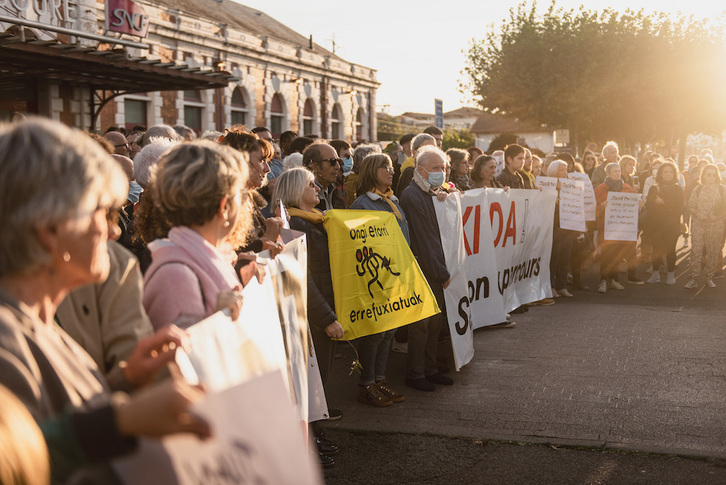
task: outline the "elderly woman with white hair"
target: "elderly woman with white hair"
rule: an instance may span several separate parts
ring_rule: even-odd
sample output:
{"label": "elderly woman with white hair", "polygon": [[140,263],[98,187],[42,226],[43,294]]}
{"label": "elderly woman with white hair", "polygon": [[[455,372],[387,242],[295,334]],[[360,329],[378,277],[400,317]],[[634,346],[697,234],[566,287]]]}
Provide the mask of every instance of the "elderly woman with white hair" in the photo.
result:
{"label": "elderly woman with white hair", "polygon": [[623,182],[620,164],[612,162],[605,165],[605,181],[594,188],[596,198],[599,245],[601,249],[600,267],[601,282],[597,291],[604,294],[608,289],[625,290],[618,280],[619,264],[625,258],[628,262],[629,280],[636,281],[634,264],[635,242],[609,241],[604,238],[605,211],[609,192],[635,193],[633,187]]}
{"label": "elderly woman with white hair", "polygon": [[[60,432],[74,436],[66,441],[86,456],[78,463],[99,463],[134,450],[136,435],[159,436],[182,431],[208,434],[207,425],[187,412],[191,402],[200,392],[180,382],[173,381],[131,396],[130,400],[112,400],[108,384],[89,355],[53,321],[57,307],[70,290],[83,285],[103,281],[109,273],[108,239],[118,235],[117,225],[109,220],[127,197],[127,180],[116,163],[84,134],[48,120],[33,120],[0,127],[0,250],[0,383],[12,391],[38,421],[58,418],[65,412],[70,418]],[[134,352],[126,365],[118,368],[130,386],[148,384],[160,367],[173,359],[175,346],[184,344],[178,335],[168,333],[152,341],[147,353]]]}
{"label": "elderly woman with white hair", "polygon": [[568,179],[568,166],[566,162],[561,160],[554,160],[548,167],[547,176],[554,177],[558,179],[557,187],[558,195],[554,213],[553,240],[550,263],[550,276],[551,280],[553,297],[571,297],[574,295],[566,289],[567,278],[574,238],[578,235],[575,231],[560,228],[559,199],[560,184],[559,179]]}

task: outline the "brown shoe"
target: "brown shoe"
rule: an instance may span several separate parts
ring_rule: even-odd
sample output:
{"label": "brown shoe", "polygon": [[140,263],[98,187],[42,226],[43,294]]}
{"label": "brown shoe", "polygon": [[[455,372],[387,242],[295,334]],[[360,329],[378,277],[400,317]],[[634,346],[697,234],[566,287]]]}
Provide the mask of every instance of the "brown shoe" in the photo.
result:
{"label": "brown shoe", "polygon": [[360,386],[358,401],[375,407],[384,407],[393,404],[393,400],[381,393],[375,384],[371,384],[366,386]]}
{"label": "brown shoe", "polygon": [[376,384],[379,392],[385,397],[391,399],[393,403],[399,403],[405,401],[405,396],[387,386],[387,382],[384,380],[377,383]]}

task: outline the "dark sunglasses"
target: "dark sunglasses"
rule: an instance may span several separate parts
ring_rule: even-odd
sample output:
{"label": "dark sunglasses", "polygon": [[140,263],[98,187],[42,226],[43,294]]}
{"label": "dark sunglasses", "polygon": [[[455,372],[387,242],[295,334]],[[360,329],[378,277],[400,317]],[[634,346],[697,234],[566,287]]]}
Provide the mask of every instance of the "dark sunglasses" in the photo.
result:
{"label": "dark sunglasses", "polygon": [[343,159],[339,158],[326,158],[328,159],[323,159],[316,161],[319,162],[327,162],[333,165],[337,164],[338,165],[342,165],[343,163]]}

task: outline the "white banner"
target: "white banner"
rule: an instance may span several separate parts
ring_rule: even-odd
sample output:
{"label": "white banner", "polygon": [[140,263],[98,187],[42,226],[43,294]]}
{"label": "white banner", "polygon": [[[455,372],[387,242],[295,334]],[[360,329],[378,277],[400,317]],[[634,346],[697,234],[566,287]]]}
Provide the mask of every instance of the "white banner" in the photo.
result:
{"label": "white banner", "polygon": [[593,186],[591,181],[587,174],[578,172],[568,173],[569,178],[583,182],[584,188],[584,196],[585,218],[586,221],[596,221],[596,199]]}
{"label": "white banner", "polygon": [[[488,189],[478,189],[468,191],[460,195],[461,215],[465,255],[465,259],[462,265],[466,270],[467,284],[466,293],[456,303],[456,314],[452,317],[456,319],[458,328],[463,328],[469,324],[474,329],[505,322],[506,314],[502,296],[497,287],[497,263],[494,257],[494,246],[486,193]],[[449,238],[449,232],[441,230],[442,240]]]}
{"label": "white banner", "polygon": [[559,205],[560,228],[581,232],[586,232],[586,227],[584,203],[584,185],[581,181],[566,179],[560,179]]}
{"label": "white banner", "polygon": [[497,285],[503,297],[505,311],[509,312],[524,304],[540,300],[552,296],[549,269],[552,241],[554,209],[557,195],[556,191],[513,189],[506,191],[502,189],[488,189],[486,193],[489,209],[498,274]]}
{"label": "white banner", "polygon": [[605,211],[604,236],[604,240],[609,241],[630,241],[637,242],[639,203],[641,195],[636,193],[608,192],[607,203]]}
{"label": "white banner", "polygon": [[304,426],[300,425],[286,395],[286,384],[278,370],[256,378],[222,392],[209,395],[195,407],[195,412],[207,419],[212,429],[212,437],[203,441],[189,435],[178,435],[162,440],[141,440],[139,451],[129,457],[113,463],[124,484],[143,485],[175,485],[273,483],[323,484],[318,464],[314,462],[314,455],[307,451],[304,436]]}
{"label": "white banner", "polygon": [[434,201],[435,209],[440,231],[443,251],[445,258],[446,266],[451,278],[448,286],[444,291],[448,323],[452,342],[455,366],[457,371],[471,360],[474,354],[473,341],[473,328],[469,324],[471,317],[468,305],[462,306],[461,301],[467,302],[467,265],[462,226],[462,219],[459,192],[449,195],[444,202]]}

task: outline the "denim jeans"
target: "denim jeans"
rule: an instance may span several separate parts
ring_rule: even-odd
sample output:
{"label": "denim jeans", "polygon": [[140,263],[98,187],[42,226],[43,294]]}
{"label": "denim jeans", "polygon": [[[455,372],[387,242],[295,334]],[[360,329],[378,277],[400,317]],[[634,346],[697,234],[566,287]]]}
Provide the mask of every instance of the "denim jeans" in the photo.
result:
{"label": "denim jeans", "polygon": [[392,341],[395,331],[394,329],[356,339],[359,361],[362,367],[360,381],[360,385],[367,385],[386,379],[386,367]]}

